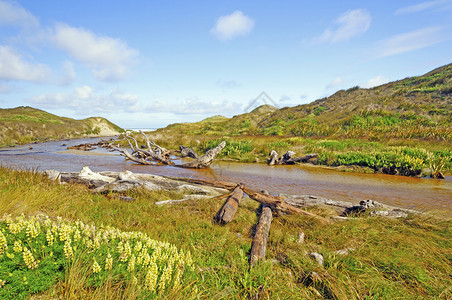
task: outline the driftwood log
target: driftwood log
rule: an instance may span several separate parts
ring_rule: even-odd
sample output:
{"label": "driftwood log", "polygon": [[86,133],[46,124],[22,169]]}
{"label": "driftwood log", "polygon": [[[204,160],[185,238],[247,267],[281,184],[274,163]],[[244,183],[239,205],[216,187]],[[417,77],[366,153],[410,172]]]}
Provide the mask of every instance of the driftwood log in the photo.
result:
{"label": "driftwood log", "polygon": [[112,146],[110,147],[119,152],[128,159],[136,163],[146,165],[154,164],[154,161],[162,164],[185,168],[193,168],[198,169],[205,168],[211,165],[216,156],[220,153],[226,144],[225,140],[215,147],[207,151],[204,155],[200,156],[192,149],[182,146],[180,148],[181,157],[189,157],[194,158],[194,160],[180,165],[177,165],[170,159],[171,155],[176,154],[176,151],[168,150],[149,140],[148,136],[144,132],[140,131],[140,132],[146,140],[147,150],[142,149],[138,145],[138,143],[135,138],[127,134],[120,136],[129,142],[128,143],[133,152],[131,153],[124,149]]}
{"label": "driftwood log", "polygon": [[181,155],[181,158],[188,157],[190,157],[194,159],[198,159],[199,157],[199,156],[193,149],[188,147],[183,147],[185,146],[181,145],[179,147]]}
{"label": "driftwood log", "polygon": [[181,166],[181,167],[186,168],[198,168],[196,169],[204,168],[210,166],[214,159],[221,151],[225,146],[227,142],[223,141],[220,144],[213,148],[209,150],[203,155],[192,162],[186,163],[182,165]]}
{"label": "driftwood log", "polygon": [[237,210],[244,193],[243,190],[243,185],[240,184],[236,186],[236,187],[232,192],[230,196],[229,195],[223,205],[217,213],[214,218],[217,223],[224,224],[231,222]]}
{"label": "driftwood log", "polygon": [[257,225],[255,234],[253,238],[250,256],[250,265],[254,266],[256,262],[260,260],[265,259],[266,249],[267,242],[271,224],[272,218],[272,213],[271,208],[265,205],[262,205],[262,211]]}
{"label": "driftwood log", "polygon": [[309,154],[305,156],[301,157],[294,157],[295,153],[295,152],[291,151],[287,151],[284,155],[279,158],[278,157],[278,153],[274,150],[272,150],[269,155],[267,159],[267,164],[270,165],[292,165],[298,163],[305,163],[314,158],[316,158],[319,156],[316,154]]}
{"label": "driftwood log", "polygon": [[[271,208],[266,205],[261,204],[259,209],[261,213],[259,219],[255,232],[252,243],[249,261],[250,266],[254,266],[257,262],[257,261],[265,259],[266,251],[266,247],[270,229],[272,218],[272,213]],[[262,193],[268,195],[268,192],[264,192]]]}

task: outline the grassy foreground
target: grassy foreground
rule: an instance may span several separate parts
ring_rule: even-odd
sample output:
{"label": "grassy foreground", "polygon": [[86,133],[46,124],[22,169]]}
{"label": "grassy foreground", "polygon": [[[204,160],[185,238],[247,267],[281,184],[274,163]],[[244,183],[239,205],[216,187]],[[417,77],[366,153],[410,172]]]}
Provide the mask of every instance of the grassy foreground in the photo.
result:
{"label": "grassy foreground", "polygon": [[[177,199],[180,195],[169,192],[156,192],[135,191],[130,193],[137,201],[125,202],[108,195],[91,194],[83,186],[59,185],[34,172],[13,170],[0,167],[0,215],[11,214],[0,221],[0,231],[9,241],[8,247],[0,257],[0,292],[13,298],[24,298],[37,292],[42,298],[61,297],[65,298],[118,299],[122,298],[213,299],[393,299],[447,299],[452,297],[452,224],[450,220],[430,214],[395,220],[376,217],[355,218],[326,225],[304,216],[280,216],[273,219],[267,247],[267,260],[251,270],[248,265],[248,255],[251,245],[251,235],[257,220],[256,214],[257,204],[248,198],[243,201],[232,223],[221,226],[212,223],[212,217],[222,204],[222,200],[204,200],[190,201],[174,206],[156,206],[156,200]],[[94,252],[74,250],[71,263],[65,261],[65,250],[54,250],[52,263],[46,264],[45,248],[33,250],[35,231],[27,220],[39,214],[50,216],[46,224],[64,224],[68,227],[87,226],[91,232],[105,231],[130,232],[134,236],[146,235],[145,239],[169,243],[176,253],[191,253],[192,262],[187,263],[178,283],[172,278],[171,288],[164,288],[161,293],[146,291],[146,274],[141,275],[137,256],[134,272],[129,272],[131,257],[125,260],[122,270],[107,274],[104,264],[110,252],[113,258],[113,266],[120,264],[124,257],[114,256],[120,240],[124,248],[127,241],[134,252],[139,240],[105,238],[93,261]],[[20,253],[12,240],[9,222],[24,213],[23,226]],[[324,266],[320,266],[308,254],[314,250],[325,257]],[[311,211],[327,217],[334,212],[314,207]],[[90,240],[86,235],[86,243],[94,247],[97,235],[93,233]],[[355,249],[346,255],[338,255],[335,251],[349,248]],[[300,231],[307,236],[303,243],[298,242]],[[37,264],[25,253],[25,246],[30,251]],[[54,233],[55,242],[61,239],[61,233]],[[53,279],[44,287],[44,278]],[[164,270],[158,266],[160,280]],[[112,274],[109,279],[102,280],[98,278]],[[74,239],[75,231],[69,235]],[[96,260],[101,270],[94,264]],[[40,282],[40,286],[31,282]]]}

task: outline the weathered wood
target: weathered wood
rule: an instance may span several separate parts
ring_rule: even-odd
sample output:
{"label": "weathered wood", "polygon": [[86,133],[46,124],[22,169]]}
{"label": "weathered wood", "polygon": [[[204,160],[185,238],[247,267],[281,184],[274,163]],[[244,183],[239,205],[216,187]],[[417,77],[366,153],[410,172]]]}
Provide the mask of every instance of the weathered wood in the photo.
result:
{"label": "weathered wood", "polygon": [[115,148],[115,150],[119,151],[130,160],[136,162],[140,164],[147,165],[151,165],[152,163],[143,158],[139,158],[131,154],[125,149],[123,149]]}
{"label": "weathered wood", "polygon": [[231,222],[237,210],[244,193],[243,192],[242,187],[244,187],[240,184],[236,186],[231,195],[227,198],[223,205],[220,209],[216,214],[214,218],[215,218],[215,221],[221,224],[225,224]]}
{"label": "weathered wood", "polygon": [[[167,165],[174,165],[174,162],[170,160],[165,158],[159,154],[153,151],[148,151],[140,149],[138,150],[136,150],[135,153],[142,153],[151,158],[154,160]],[[146,163],[149,164],[151,163]]]}
{"label": "weathered wood", "polygon": [[185,147],[182,145],[179,146],[180,150],[180,153],[182,158],[186,157],[190,157],[194,159],[198,159],[199,157],[199,156],[193,149],[188,147]]}
{"label": "weathered wood", "polygon": [[274,150],[272,150],[269,155],[271,156],[267,159],[267,164],[270,165],[274,165],[278,160],[278,153]]}
{"label": "weathered wood", "polygon": [[268,195],[263,194],[253,190],[246,187],[243,187],[244,192],[252,199],[263,204],[267,205],[272,208],[272,211],[299,214],[309,216],[317,219],[325,223],[330,223],[330,221],[324,218],[314,214],[295,207],[285,202],[282,197],[276,197]]}
{"label": "weathered wood", "polygon": [[304,163],[309,161],[310,159],[318,157],[318,155],[316,154],[309,154],[305,156],[301,157],[293,157],[296,153],[292,151],[288,151],[282,156],[278,159],[278,153],[274,150],[270,151],[270,156],[271,157],[267,158],[267,164],[270,165],[293,165],[293,164],[302,162]]}
{"label": "weathered wood", "polygon": [[286,164],[302,163],[306,163],[307,162],[311,159],[319,157],[318,156],[318,154],[308,154],[308,155],[301,157],[296,157],[292,158],[287,161],[286,160]]}
{"label": "weathered wood", "polygon": [[222,141],[219,145],[207,151],[205,154],[194,161],[180,165],[180,167],[187,168],[204,168],[210,166],[210,165],[215,157],[219,154],[224,147],[225,147],[226,143],[225,141]]}
{"label": "weathered wood", "polygon": [[237,183],[222,181],[204,180],[192,178],[184,178],[168,176],[166,177],[174,180],[183,181],[190,183],[196,184],[205,185],[218,188],[226,189],[232,191],[237,185]]}
{"label": "weathered wood", "polygon": [[164,152],[165,153],[169,151],[168,150],[156,144],[152,141],[150,141],[147,135],[141,130],[138,131],[144,136],[144,137],[146,141],[148,148],[150,152],[157,152],[152,150],[151,145],[158,149],[161,153],[163,157]]}
{"label": "weathered wood", "polygon": [[261,213],[252,242],[250,257],[249,262],[252,267],[257,263],[257,261],[265,259],[266,251],[266,247],[269,233],[272,219],[272,212],[270,207],[266,205],[261,205]]}

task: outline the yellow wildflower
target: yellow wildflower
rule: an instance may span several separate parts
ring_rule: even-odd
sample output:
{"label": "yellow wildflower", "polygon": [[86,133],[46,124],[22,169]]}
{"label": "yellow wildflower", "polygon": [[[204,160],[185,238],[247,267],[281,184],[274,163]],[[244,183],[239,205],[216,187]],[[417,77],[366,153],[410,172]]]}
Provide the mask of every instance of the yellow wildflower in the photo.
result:
{"label": "yellow wildflower", "polygon": [[26,247],[24,247],[23,254],[23,258],[25,263],[29,269],[33,269],[37,268],[38,265],[33,256],[30,250]]}
{"label": "yellow wildflower", "polygon": [[93,262],[92,269],[93,273],[99,273],[101,271],[101,267],[100,266],[94,257]]}

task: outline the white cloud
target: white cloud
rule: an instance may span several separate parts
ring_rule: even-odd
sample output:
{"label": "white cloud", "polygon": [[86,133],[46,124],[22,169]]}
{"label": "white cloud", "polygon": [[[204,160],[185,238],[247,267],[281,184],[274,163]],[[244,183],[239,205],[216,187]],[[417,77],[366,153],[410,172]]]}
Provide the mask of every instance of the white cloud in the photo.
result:
{"label": "white cloud", "polygon": [[218,101],[204,101],[196,97],[192,97],[181,101],[179,101],[177,105],[160,100],[154,101],[143,109],[147,112],[166,112],[173,113],[179,115],[190,115],[192,114],[203,115],[224,114],[222,115],[241,112],[241,104],[224,100],[220,102]]}
{"label": "white cloud", "polygon": [[240,86],[241,86],[241,84],[233,80],[229,80],[225,81],[221,80],[219,80],[214,84],[218,87],[225,89],[231,89],[236,88]]}
{"label": "white cloud", "polygon": [[244,15],[242,11],[237,10],[231,14],[219,17],[215,25],[211,30],[211,33],[215,35],[220,40],[224,41],[240,36],[244,36],[250,33],[254,26],[254,20],[249,17]]}
{"label": "white cloud", "polygon": [[13,2],[5,1],[0,1],[0,26],[5,25],[13,25],[21,27],[39,26],[39,22],[36,17],[32,15],[29,11],[25,10],[24,8]]}
{"label": "white cloud", "polygon": [[59,109],[63,108],[68,109],[78,115],[91,116],[98,114],[103,114],[119,112],[139,112],[141,106],[138,100],[138,95],[126,94],[120,91],[115,90],[105,94],[96,94],[91,86],[82,86],[76,87],[72,93],[67,94],[63,93],[43,94],[31,98],[27,100],[31,104],[44,109]]}
{"label": "white cloud", "polygon": [[445,9],[449,9],[452,8],[452,1],[450,0],[436,0],[432,1],[428,1],[398,9],[395,13],[396,15],[407,14],[417,13],[423,11],[433,8]]}
{"label": "white cloud", "polygon": [[343,84],[344,81],[343,78],[339,77],[337,78],[336,78],[332,81],[326,86],[326,89],[332,89],[336,88],[342,84]]}
{"label": "white cloud", "polygon": [[376,57],[379,58],[398,54],[408,52],[419,49],[434,45],[449,39],[449,37],[446,37],[441,34],[441,27],[429,27],[394,36],[382,41],[377,46],[376,52],[377,51]]}
{"label": "white cloud", "polygon": [[339,16],[334,22],[337,26],[330,27],[325,30],[322,35],[315,38],[314,37],[314,41],[320,43],[326,42],[335,43],[348,40],[354,37],[362,34],[367,31],[370,27],[371,23],[371,16],[367,10],[361,9],[354,9],[346,12]]}
{"label": "white cloud", "polygon": [[31,62],[27,61],[18,53],[11,47],[7,46],[0,46],[0,79],[7,80],[17,80],[33,82],[45,82],[51,74],[50,69],[45,65]]}
{"label": "white cloud", "polygon": [[364,84],[360,87],[367,88],[371,88],[373,87],[382,85],[387,83],[391,80],[390,79],[385,77],[381,75],[378,76],[369,80]]}
{"label": "white cloud", "polygon": [[286,95],[282,95],[279,100],[279,102],[287,102],[292,100],[290,96]]}
{"label": "white cloud", "polygon": [[129,94],[116,90],[103,94],[96,93],[92,87],[86,85],[77,87],[70,93],[64,93],[42,94],[28,99],[27,102],[34,106],[44,109],[68,109],[74,114],[82,116],[104,115],[127,112],[125,113],[137,114],[144,113],[148,114],[165,113],[180,115],[200,115],[227,114],[241,112],[241,106],[239,103],[226,101],[203,101],[196,97],[188,98],[184,100],[178,100],[176,105],[172,102],[164,100],[141,101],[138,95],[134,94]]}
{"label": "white cloud", "polygon": [[66,24],[59,23],[55,27],[53,38],[54,43],[60,48],[64,50],[73,58],[90,68],[96,78],[105,81],[112,81],[122,79],[127,76],[132,66],[135,63],[138,56],[138,51],[129,47],[126,43],[121,40],[105,36],[99,36],[85,29],[72,27]]}
{"label": "white cloud", "polygon": [[70,61],[66,61],[63,63],[62,70],[62,76],[58,81],[57,83],[60,85],[68,85],[73,82],[76,77],[76,73],[74,69],[74,64]]}

